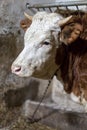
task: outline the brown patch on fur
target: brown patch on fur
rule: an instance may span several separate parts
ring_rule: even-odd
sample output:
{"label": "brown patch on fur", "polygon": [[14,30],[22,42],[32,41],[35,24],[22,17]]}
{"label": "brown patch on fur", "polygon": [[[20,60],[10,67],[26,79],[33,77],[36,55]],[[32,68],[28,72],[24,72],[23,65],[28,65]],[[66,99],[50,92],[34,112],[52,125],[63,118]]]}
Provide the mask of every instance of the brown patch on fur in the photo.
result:
{"label": "brown patch on fur", "polygon": [[[73,16],[69,22],[68,20],[68,23],[62,27],[62,30],[60,34],[60,38],[63,43],[66,44],[65,46],[64,45],[60,45],[64,48],[61,50],[63,50],[61,54],[64,52],[63,56],[64,56],[62,61],[61,70],[61,76],[64,82],[64,88],[67,93],[71,93],[72,92],[77,96],[79,96],[85,98],[87,101],[87,14],[84,14],[84,15],[80,17],[78,16]],[[60,55],[59,56],[57,55],[56,59],[56,63],[58,63],[57,60]],[[62,59],[62,56],[61,57]]]}
{"label": "brown patch on fur", "polygon": [[83,31],[80,37],[85,40],[87,40],[87,13],[84,14],[86,15],[83,15],[82,19]]}
{"label": "brown patch on fur", "polygon": [[[80,38],[79,38],[71,44],[67,46],[63,46],[65,45],[61,46],[63,47],[63,51],[65,55],[63,58],[61,68],[60,67],[61,71],[61,76],[64,82],[64,88],[67,93],[71,93],[72,92],[77,96],[81,96],[82,93],[84,93],[84,97],[87,101],[87,41]],[[61,55],[57,56],[59,55],[56,56],[58,57]],[[58,59],[57,57],[56,60]],[[57,61],[56,63],[58,63]]]}
{"label": "brown patch on fur", "polygon": [[25,32],[27,29],[31,24],[32,23],[31,20],[30,20],[26,18],[27,19],[21,20],[20,25],[20,26]]}

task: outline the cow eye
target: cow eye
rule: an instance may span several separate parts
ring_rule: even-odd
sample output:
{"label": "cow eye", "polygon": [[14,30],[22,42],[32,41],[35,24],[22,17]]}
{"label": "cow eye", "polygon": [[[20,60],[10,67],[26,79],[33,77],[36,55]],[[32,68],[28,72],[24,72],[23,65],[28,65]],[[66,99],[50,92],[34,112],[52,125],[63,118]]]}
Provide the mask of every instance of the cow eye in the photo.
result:
{"label": "cow eye", "polygon": [[49,45],[50,43],[46,41],[44,43],[45,45]]}

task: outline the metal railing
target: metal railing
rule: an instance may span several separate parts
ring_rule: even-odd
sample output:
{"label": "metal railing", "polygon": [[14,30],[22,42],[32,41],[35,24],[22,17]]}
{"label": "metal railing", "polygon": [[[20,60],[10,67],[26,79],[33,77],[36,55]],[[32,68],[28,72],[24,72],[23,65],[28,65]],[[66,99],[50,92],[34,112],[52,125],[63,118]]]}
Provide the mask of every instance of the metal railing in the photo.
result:
{"label": "metal railing", "polygon": [[68,11],[73,10],[77,10],[79,13],[79,10],[84,10],[84,6],[86,9],[87,5],[87,0],[84,0],[80,1],[82,0],[78,0],[76,1],[69,1],[65,2],[67,1],[63,2],[56,2],[54,3],[50,2],[52,3],[48,3],[44,4],[46,3],[42,4],[37,4],[31,5],[28,3],[26,3],[26,7],[31,10],[34,11],[45,11],[54,12],[56,9],[59,13],[61,9]]}

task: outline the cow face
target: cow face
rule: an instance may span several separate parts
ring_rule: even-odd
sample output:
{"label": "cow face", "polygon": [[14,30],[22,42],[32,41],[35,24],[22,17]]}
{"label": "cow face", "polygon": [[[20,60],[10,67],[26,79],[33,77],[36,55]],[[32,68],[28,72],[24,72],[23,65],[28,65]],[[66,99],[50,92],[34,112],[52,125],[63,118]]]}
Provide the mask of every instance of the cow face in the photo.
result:
{"label": "cow face", "polygon": [[[49,13],[51,14],[44,12],[38,12],[33,18],[31,26],[26,30],[24,38],[24,48],[22,52],[19,55],[12,65],[12,72],[22,77],[27,77],[32,76],[42,78],[50,78],[54,72],[57,68],[58,67],[55,63],[55,61],[56,49],[57,49],[59,45],[58,40],[58,35],[60,31],[60,27],[64,22],[63,18],[59,15],[55,13]],[[70,17],[66,19],[68,20],[72,17]]]}

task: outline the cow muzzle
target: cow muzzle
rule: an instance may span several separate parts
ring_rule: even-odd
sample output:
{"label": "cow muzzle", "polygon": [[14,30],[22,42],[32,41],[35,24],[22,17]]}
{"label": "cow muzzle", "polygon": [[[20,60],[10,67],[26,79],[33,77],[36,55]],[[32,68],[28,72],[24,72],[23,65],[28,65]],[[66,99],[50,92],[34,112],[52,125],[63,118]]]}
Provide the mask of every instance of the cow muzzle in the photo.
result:
{"label": "cow muzzle", "polygon": [[21,69],[21,66],[13,66],[13,64],[11,68],[13,74],[14,73],[20,73]]}
{"label": "cow muzzle", "polygon": [[32,76],[32,75],[34,71],[32,68],[30,68],[23,66],[16,65],[12,64],[11,69],[12,73],[13,73],[21,77],[28,77]]}

